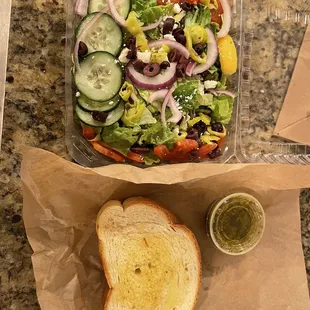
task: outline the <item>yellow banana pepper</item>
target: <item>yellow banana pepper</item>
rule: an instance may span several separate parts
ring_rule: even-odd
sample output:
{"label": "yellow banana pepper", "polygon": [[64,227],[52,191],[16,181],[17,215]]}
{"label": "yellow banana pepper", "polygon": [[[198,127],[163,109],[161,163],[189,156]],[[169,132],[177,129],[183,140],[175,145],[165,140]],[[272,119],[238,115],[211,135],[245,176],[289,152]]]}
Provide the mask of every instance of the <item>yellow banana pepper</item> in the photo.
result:
{"label": "yellow banana pepper", "polygon": [[185,27],[184,31],[186,38],[186,47],[189,51],[190,53],[190,57],[195,61],[202,64],[206,63],[206,59],[207,59],[206,55],[204,52],[200,57],[197,53],[193,48],[193,44],[190,29],[190,27]]}
{"label": "yellow banana pepper", "polygon": [[226,35],[225,37],[221,38],[218,39],[218,43],[220,60],[221,68],[224,75],[228,76],[234,74],[237,70],[237,53],[235,45],[230,35]]}
{"label": "yellow banana pepper", "polygon": [[141,26],[141,22],[139,21],[135,12],[133,11],[131,12],[130,12],[126,21],[126,27],[129,32],[134,36],[136,37],[136,44],[138,48],[142,51],[149,50],[148,43],[148,42],[144,33],[142,30]]}

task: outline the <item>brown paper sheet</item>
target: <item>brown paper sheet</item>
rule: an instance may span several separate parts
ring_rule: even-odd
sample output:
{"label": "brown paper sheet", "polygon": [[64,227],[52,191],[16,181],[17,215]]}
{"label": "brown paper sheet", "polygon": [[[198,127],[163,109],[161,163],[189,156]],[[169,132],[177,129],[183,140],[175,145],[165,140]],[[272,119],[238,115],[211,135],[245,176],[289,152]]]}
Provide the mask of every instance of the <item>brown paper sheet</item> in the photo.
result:
{"label": "brown paper sheet", "polygon": [[299,54],[291,81],[275,128],[274,134],[290,140],[304,144],[310,145],[310,137],[309,133],[310,127],[310,52],[310,23],[307,29],[305,35]]}
{"label": "brown paper sheet", "polygon": [[[27,234],[34,253],[32,258],[39,302],[42,310],[83,309],[102,309],[102,293],[106,286],[99,259],[95,229],[95,220],[97,213],[104,202],[110,199],[124,199],[131,196],[142,195],[152,198],[166,205],[195,233],[201,249],[203,264],[203,277],[197,310],[211,309],[216,310],[230,309],[235,310],[277,310],[290,309],[303,310],[310,309],[310,304],[301,241],[298,195],[301,187],[310,187],[310,167],[304,166],[258,165],[221,165],[187,164],[152,168],[143,170],[129,166],[117,165],[101,168],[96,171],[80,167],[43,150],[29,148],[24,151],[21,173],[24,197],[23,215]],[[254,190],[263,204],[266,214],[266,231],[259,245],[252,252],[240,257],[231,257],[220,253],[211,246],[205,231],[205,214],[209,204],[215,199],[231,190],[241,189]]]}

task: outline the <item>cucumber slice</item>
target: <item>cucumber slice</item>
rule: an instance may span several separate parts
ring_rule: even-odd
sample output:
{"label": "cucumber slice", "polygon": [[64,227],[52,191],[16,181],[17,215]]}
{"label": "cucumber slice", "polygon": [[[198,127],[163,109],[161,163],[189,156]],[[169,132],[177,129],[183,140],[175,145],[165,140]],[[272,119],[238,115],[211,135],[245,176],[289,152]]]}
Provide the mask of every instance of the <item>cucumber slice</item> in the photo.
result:
{"label": "cucumber slice", "polygon": [[122,31],[120,27],[113,19],[110,15],[106,14],[102,14],[98,20],[86,31],[82,33],[82,31],[87,23],[97,14],[93,13],[94,14],[87,15],[81,22],[77,29],[76,35],[80,37],[81,41],[87,45],[89,54],[98,51],[106,51],[114,55],[118,55],[119,54],[123,44],[123,36]]}
{"label": "cucumber slice", "polygon": [[90,15],[86,15],[81,21],[78,25],[75,31],[75,36],[78,37],[81,33],[82,30],[89,21],[93,18],[95,14],[88,14]]}
{"label": "cucumber slice", "polygon": [[76,105],[76,113],[80,120],[84,123],[90,126],[97,127],[104,127],[112,125],[118,121],[122,116],[124,112],[124,102],[122,101],[115,109],[110,112],[105,122],[100,122],[93,119],[92,116],[91,112],[83,110],[79,105]]}
{"label": "cucumber slice", "polygon": [[[117,10],[120,15],[126,19],[130,11],[131,7],[131,1],[129,0],[117,0],[115,1]],[[107,1],[105,0],[89,0],[89,4],[88,11],[89,14],[94,12],[98,12],[102,10],[103,8],[107,6]]]}
{"label": "cucumber slice", "polygon": [[79,105],[84,109],[90,111],[108,111],[112,110],[118,105],[120,100],[120,96],[118,95],[115,96],[115,97],[108,101],[102,101],[104,102],[99,101],[95,101],[90,99],[84,95],[82,93],[77,99]]}
{"label": "cucumber slice", "polygon": [[80,92],[90,99],[96,101],[107,101],[111,99],[117,95],[122,85],[123,76],[123,72],[121,67],[119,63],[114,56],[107,52],[97,52],[90,54],[83,59],[80,64],[80,70],[76,71],[75,76],[75,81],[76,85]]}

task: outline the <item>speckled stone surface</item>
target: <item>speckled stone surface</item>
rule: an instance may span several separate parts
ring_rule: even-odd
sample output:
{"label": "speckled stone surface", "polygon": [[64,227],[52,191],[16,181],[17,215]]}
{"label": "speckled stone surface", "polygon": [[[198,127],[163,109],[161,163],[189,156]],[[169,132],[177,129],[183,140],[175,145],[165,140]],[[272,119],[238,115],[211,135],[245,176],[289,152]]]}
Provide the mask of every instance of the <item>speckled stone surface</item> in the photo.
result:
{"label": "speckled stone surface", "polygon": [[[40,147],[53,152],[69,160],[65,146],[64,135],[64,48],[65,26],[64,0],[13,0],[6,89],[6,95],[2,152],[0,158],[0,309],[39,309],[35,292],[35,286],[30,257],[32,252],[25,235],[21,213],[22,205],[21,186],[19,177],[20,163],[21,158],[19,154],[21,146],[25,144]],[[265,36],[266,30],[264,26],[259,26],[254,33],[254,47],[259,53],[253,59],[254,72],[259,72],[251,91],[257,99],[269,104],[267,108],[274,112],[279,108],[280,100],[283,96],[289,79],[281,80],[281,74],[269,70],[264,74],[266,68],[278,62],[285,67],[287,74],[291,74],[302,35],[296,28],[287,28],[283,34],[283,38],[271,37],[272,31],[267,29],[268,37]],[[302,237],[309,282],[310,284],[310,190],[303,190],[301,194],[301,217]],[[261,140],[265,134],[269,139],[270,133],[269,129],[262,131],[259,120],[270,120],[270,127],[274,121],[273,113],[253,110],[252,115],[258,121],[254,131]],[[282,44],[287,43],[287,31],[291,37],[295,38],[290,42],[288,58],[283,54],[288,48]],[[251,11],[254,17],[255,12],[259,18],[266,18],[261,14],[257,14],[262,5],[258,4]],[[277,56],[273,57],[276,50]],[[275,78],[275,82],[270,81]]]}

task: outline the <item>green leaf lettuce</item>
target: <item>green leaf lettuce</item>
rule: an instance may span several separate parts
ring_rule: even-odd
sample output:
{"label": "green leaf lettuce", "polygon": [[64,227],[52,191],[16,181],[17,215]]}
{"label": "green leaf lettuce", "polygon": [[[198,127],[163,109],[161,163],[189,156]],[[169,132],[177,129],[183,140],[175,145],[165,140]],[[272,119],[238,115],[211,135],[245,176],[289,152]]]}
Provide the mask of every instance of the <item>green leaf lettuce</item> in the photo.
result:
{"label": "green leaf lettuce", "polygon": [[213,112],[212,113],[212,118],[224,124],[228,124],[230,121],[232,115],[234,99],[231,97],[227,95],[222,94],[221,96],[215,97],[211,105],[209,105],[209,106]]}
{"label": "green leaf lettuce", "polygon": [[125,127],[119,127],[119,123],[116,123],[111,126],[105,127],[101,135],[102,141],[113,148],[117,150],[121,153],[125,155],[127,155],[129,151],[130,147],[138,141],[139,137],[138,135],[141,131],[140,127],[127,128]]}
{"label": "green leaf lettuce", "polygon": [[139,143],[142,144],[142,143],[158,145],[163,144],[169,147],[173,146],[176,141],[177,141],[177,137],[175,133],[171,132],[171,131],[168,127],[164,127],[161,123],[157,123],[142,131],[142,134],[139,140]]}

